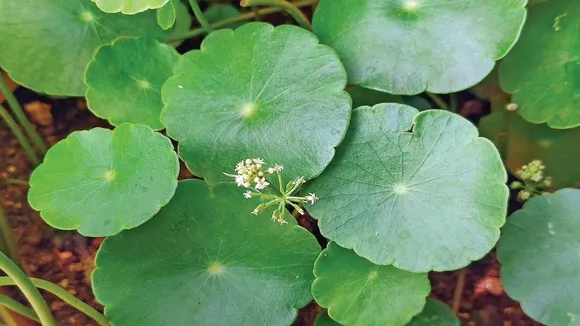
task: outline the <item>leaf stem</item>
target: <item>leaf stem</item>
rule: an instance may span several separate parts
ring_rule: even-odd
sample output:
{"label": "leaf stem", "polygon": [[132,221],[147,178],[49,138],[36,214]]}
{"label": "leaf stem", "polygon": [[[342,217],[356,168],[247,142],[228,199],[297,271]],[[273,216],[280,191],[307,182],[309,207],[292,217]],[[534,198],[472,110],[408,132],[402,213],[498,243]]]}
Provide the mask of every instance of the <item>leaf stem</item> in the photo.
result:
{"label": "leaf stem", "polygon": [[[250,20],[256,17],[256,13],[263,16],[283,11],[284,9],[277,7],[270,7],[268,8],[260,9],[255,12],[251,12],[235,17],[222,20],[211,25],[213,29],[218,29],[240,21]],[[185,32],[185,33],[172,36],[166,39],[166,42],[169,42],[182,41],[180,40],[196,37],[205,33],[205,30],[202,28],[198,28]],[[306,7],[318,3],[319,0],[301,0],[291,4],[297,8]]]}
{"label": "leaf stem", "polygon": [[29,187],[29,183],[27,181],[18,179],[8,178],[4,178],[6,179],[0,179],[0,184],[9,185],[17,185]]}
{"label": "leaf stem", "polygon": [[5,295],[0,295],[0,305],[1,305],[23,316],[38,322],[40,322],[40,320],[34,311],[28,307],[27,307]]}
{"label": "leaf stem", "polygon": [[26,153],[30,161],[36,166],[40,164],[40,161],[30,143],[16,122],[8,112],[4,106],[0,105],[0,116],[6,123],[19,142]]}
{"label": "leaf stem", "polygon": [[205,32],[205,33],[209,34],[210,33],[214,30],[210,23],[208,21],[203,13],[200,8],[198,2],[198,0],[189,0],[190,5],[195,16],[197,20],[200,24]]}
{"label": "leaf stem", "polygon": [[463,294],[463,291],[465,282],[466,270],[464,267],[463,269],[459,270],[458,274],[457,275],[456,283],[453,295],[452,308],[453,312],[457,315]]}
{"label": "leaf stem", "polygon": [[0,205],[0,233],[1,237],[0,242],[8,254],[8,257],[18,265],[21,265],[21,259],[16,246],[15,242],[8,219],[2,207]]}
{"label": "leaf stem", "polygon": [[[0,319],[1,321],[6,323],[6,325],[4,326],[19,326],[14,317],[8,309],[0,305]],[[5,324],[0,324],[0,325],[4,325]]]}
{"label": "leaf stem", "polygon": [[426,95],[441,109],[449,111],[449,107],[448,106],[442,98],[438,95],[430,92],[426,92]]}
{"label": "leaf stem", "polygon": [[[90,306],[72,295],[64,289],[59,286],[44,280],[34,278],[30,278],[30,280],[35,287],[48,291],[83,313],[96,321],[103,326],[112,326],[109,322],[106,317]],[[18,285],[10,277],[0,277],[0,286],[7,286]]]}
{"label": "leaf stem", "polygon": [[290,14],[296,21],[300,26],[308,30],[312,30],[312,26],[309,20],[299,8],[291,3],[285,0],[241,0],[240,4],[242,7],[261,6],[270,6],[277,7],[281,8]]}
{"label": "leaf stem", "polygon": [[0,268],[9,276],[3,277],[9,280],[21,290],[32,306],[39,318],[42,325],[45,326],[57,326],[57,325],[51,312],[40,293],[25,273],[7,256],[2,252],[0,252]]}
{"label": "leaf stem", "polygon": [[452,93],[448,96],[450,96],[450,111],[456,113],[458,112],[458,97],[456,93]]}
{"label": "leaf stem", "polygon": [[36,145],[42,152],[42,153],[46,153],[47,147],[41,137],[33,127],[27,117],[19,103],[8,86],[4,78],[0,77],[0,90],[4,95],[9,105],[20,124],[24,127],[25,132],[30,136],[32,140]]}

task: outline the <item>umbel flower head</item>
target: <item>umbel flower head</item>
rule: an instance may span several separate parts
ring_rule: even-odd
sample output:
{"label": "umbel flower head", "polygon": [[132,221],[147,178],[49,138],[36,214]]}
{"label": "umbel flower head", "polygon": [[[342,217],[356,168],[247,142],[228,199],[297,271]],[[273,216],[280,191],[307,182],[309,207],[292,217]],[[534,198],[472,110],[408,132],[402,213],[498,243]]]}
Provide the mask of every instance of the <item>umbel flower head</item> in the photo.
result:
{"label": "umbel flower head", "polygon": [[543,165],[542,161],[536,159],[518,169],[515,174],[521,181],[515,181],[510,184],[510,188],[516,190],[521,189],[518,194],[518,199],[521,201],[525,201],[536,195],[540,195],[546,192],[544,191],[552,186],[552,178],[544,175],[545,169],[545,165]]}
{"label": "umbel flower head", "polygon": [[[238,163],[235,167],[236,174],[224,174],[234,179],[238,187],[250,189],[243,193],[244,198],[258,198],[263,201],[251,213],[257,215],[271,207],[275,207],[272,214],[272,220],[277,221],[282,224],[287,223],[285,216],[289,213],[285,210],[287,205],[292,206],[301,216],[305,213],[302,207],[305,203],[314,204],[318,199],[313,192],[303,197],[295,196],[301,189],[305,181],[304,177],[297,178],[290,182],[284,187],[282,183],[282,176],[283,166],[275,163],[273,167],[266,168],[264,160],[257,158],[248,158]],[[278,184],[278,189],[274,188],[271,181],[267,178],[275,176]]]}

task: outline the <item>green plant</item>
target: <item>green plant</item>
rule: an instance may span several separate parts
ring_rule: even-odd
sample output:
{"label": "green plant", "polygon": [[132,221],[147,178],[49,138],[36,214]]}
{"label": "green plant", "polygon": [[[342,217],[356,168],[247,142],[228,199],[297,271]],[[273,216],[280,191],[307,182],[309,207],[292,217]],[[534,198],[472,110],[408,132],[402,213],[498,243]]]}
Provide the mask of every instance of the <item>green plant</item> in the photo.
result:
{"label": "green plant", "polygon": [[[575,33],[580,11],[573,0],[550,0],[532,5],[523,0],[321,0],[241,0],[239,8],[217,4],[205,9],[195,0],[187,1],[199,27],[189,30],[191,16],[179,0],[116,1],[112,0],[0,1],[0,66],[22,85],[45,94],[87,97],[89,109],[115,127],[111,130],[99,128],[73,133],[50,149],[30,180],[29,202],[51,226],[91,236],[107,236],[97,256],[92,285],[97,299],[105,305],[106,318],[91,310],[90,315],[104,325],[289,325],[299,309],[313,299],[326,309],[315,325],[459,325],[459,321],[445,304],[429,298],[428,272],[458,270],[485,256],[498,242],[507,294],[520,301],[527,315],[549,325],[579,325],[579,291],[568,290],[580,272],[577,263],[579,230],[574,220],[580,190],[562,189],[578,184],[578,93],[575,87],[580,74]],[[476,125],[459,114],[457,93],[497,79],[513,96],[510,103],[490,93],[494,111]],[[51,326],[54,322],[34,294],[32,285],[50,290],[52,285],[11,275],[30,295],[35,313],[0,296],[0,304]],[[330,241],[322,252],[315,237],[293,219],[307,211],[317,220],[321,235]],[[521,180],[510,183],[527,204],[506,221],[509,194],[507,170]],[[248,20],[284,10],[298,25],[275,25]],[[178,181],[178,159],[169,138],[177,141],[179,157],[199,180]],[[199,48],[180,54],[174,49],[181,41],[206,34]],[[35,154],[13,119],[0,111],[34,162]],[[31,130],[13,98],[11,106],[27,132]],[[317,4],[312,21],[299,9]],[[497,60],[502,60],[497,74],[491,74]],[[0,285],[12,283],[0,277]]]}

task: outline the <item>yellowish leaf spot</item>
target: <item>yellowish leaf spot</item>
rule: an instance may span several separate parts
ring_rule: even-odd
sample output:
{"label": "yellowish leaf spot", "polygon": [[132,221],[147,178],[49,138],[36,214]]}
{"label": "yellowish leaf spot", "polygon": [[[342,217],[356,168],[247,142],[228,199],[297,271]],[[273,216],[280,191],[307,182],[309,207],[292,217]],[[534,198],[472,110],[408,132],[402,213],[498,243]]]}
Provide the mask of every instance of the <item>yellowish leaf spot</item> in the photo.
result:
{"label": "yellowish leaf spot", "polygon": [[223,273],[224,271],[224,266],[219,263],[211,263],[208,268],[208,272],[213,275],[218,275]]}
{"label": "yellowish leaf spot", "polygon": [[142,89],[147,89],[151,88],[151,86],[149,82],[145,80],[138,80],[138,86]]}
{"label": "yellowish leaf spot", "polygon": [[106,172],[104,178],[106,179],[104,180],[110,181],[114,180],[116,176],[115,172],[112,170],[110,170]]}
{"label": "yellowish leaf spot", "polygon": [[80,13],[80,20],[87,23],[95,21],[95,17],[94,16],[91,12],[87,11]]}
{"label": "yellowish leaf spot", "polygon": [[251,103],[247,103],[242,106],[241,112],[240,112],[243,117],[250,117],[252,113],[253,112],[254,112],[256,107],[255,104]]}
{"label": "yellowish leaf spot", "polygon": [[408,0],[403,2],[403,9],[408,12],[415,12],[419,7],[419,3],[415,0]]}
{"label": "yellowish leaf spot", "polygon": [[377,278],[378,277],[378,273],[376,271],[372,271],[369,275],[369,279],[373,280]]}

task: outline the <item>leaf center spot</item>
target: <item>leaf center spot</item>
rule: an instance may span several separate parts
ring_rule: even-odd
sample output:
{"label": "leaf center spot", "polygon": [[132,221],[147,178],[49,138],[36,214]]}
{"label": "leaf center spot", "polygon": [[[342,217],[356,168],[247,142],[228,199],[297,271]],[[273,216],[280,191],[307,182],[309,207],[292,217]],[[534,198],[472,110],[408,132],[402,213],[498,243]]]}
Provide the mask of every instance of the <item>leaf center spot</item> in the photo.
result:
{"label": "leaf center spot", "polygon": [[106,172],[104,176],[105,180],[110,181],[114,180],[116,176],[115,172],[112,170],[110,170]]}
{"label": "leaf center spot", "polygon": [[369,274],[368,278],[372,280],[376,279],[378,276],[378,275],[377,271],[373,271],[370,273]]}
{"label": "leaf center spot", "polygon": [[246,118],[251,116],[252,112],[254,112],[256,107],[254,103],[248,103],[244,104],[240,112],[242,116]]}
{"label": "leaf center spot", "polygon": [[138,86],[142,89],[147,89],[151,88],[151,86],[149,82],[145,80],[139,80],[138,82]]}
{"label": "leaf center spot", "polygon": [[87,11],[80,13],[80,20],[87,23],[95,21],[95,17],[94,16],[91,12]]}
{"label": "leaf center spot", "polygon": [[413,0],[408,0],[403,3],[403,10],[404,10],[408,12],[415,12],[419,7],[419,5],[417,1]]}
{"label": "leaf center spot", "polygon": [[408,192],[408,187],[406,185],[400,184],[394,185],[393,192],[400,195],[405,194]]}
{"label": "leaf center spot", "polygon": [[219,263],[211,263],[208,268],[208,272],[213,275],[218,275],[223,273],[224,271],[224,266]]}

